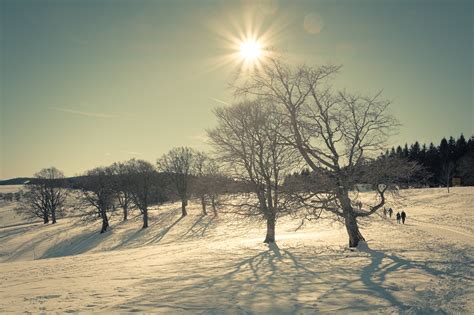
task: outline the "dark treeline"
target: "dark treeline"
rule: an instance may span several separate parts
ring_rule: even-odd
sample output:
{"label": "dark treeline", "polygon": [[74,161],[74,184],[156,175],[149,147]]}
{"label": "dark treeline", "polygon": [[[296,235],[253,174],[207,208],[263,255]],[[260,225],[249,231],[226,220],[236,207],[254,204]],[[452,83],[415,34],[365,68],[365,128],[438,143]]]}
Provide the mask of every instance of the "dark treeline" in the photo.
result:
{"label": "dark treeline", "polygon": [[448,186],[453,184],[453,178],[458,177],[461,181],[457,183],[465,186],[474,185],[474,176],[473,172],[474,158],[474,136],[467,141],[462,133],[456,140],[452,135],[449,139],[442,138],[438,146],[432,143],[428,145],[421,144],[417,141],[411,144],[406,144],[403,146],[394,147],[386,151],[385,155],[401,157],[418,163],[425,168],[425,173],[417,177],[411,178],[411,185]]}

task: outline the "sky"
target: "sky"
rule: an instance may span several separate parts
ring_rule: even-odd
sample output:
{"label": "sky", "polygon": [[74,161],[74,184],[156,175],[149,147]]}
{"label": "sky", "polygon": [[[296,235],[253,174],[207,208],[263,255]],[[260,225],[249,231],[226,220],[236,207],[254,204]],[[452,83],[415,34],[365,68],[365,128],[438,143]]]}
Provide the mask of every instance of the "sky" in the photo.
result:
{"label": "sky", "polygon": [[320,65],[330,63],[343,65],[334,85],[363,95],[382,91],[385,98],[393,101],[391,110],[401,123],[398,134],[390,138],[390,146],[418,141],[422,143],[439,142],[442,137],[474,134],[473,85],[473,1],[382,1],[291,1],[287,0],[237,1],[155,1],[91,0],[49,1],[0,0],[0,179],[32,175],[44,167],[56,166],[68,176],[78,175],[91,168],[134,158],[154,161],[173,147],[190,146],[199,150],[209,150],[205,140],[206,130],[216,125],[212,109],[234,101],[229,85],[239,67],[238,48],[234,41],[250,33],[266,39],[265,46],[281,52],[291,64]]}

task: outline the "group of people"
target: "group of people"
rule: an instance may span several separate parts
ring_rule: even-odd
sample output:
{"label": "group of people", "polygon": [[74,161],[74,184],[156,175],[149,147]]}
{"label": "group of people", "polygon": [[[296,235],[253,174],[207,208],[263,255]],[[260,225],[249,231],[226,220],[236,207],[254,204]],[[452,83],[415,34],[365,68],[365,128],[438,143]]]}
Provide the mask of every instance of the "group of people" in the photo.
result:
{"label": "group of people", "polygon": [[[406,219],[406,215],[405,211],[402,210],[402,212],[397,212],[396,216],[397,222],[398,224],[402,223],[404,224]],[[389,216],[391,218],[393,213],[393,209],[391,207],[387,209],[387,208],[384,207],[384,214],[385,216]]]}

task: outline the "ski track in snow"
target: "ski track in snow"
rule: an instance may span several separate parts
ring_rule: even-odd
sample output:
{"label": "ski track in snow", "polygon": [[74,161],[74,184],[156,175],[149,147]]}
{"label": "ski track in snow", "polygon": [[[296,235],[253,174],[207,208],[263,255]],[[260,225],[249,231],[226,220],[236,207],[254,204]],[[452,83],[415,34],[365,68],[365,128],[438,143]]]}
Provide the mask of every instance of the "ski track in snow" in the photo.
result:
{"label": "ski track in snow", "polygon": [[[306,314],[336,312],[341,313],[394,313],[417,314],[474,313],[474,252],[471,228],[474,222],[474,188],[454,188],[449,195],[442,189],[403,190],[404,202],[392,201],[395,212],[405,210],[408,215],[406,225],[397,224],[395,220],[376,216],[361,221],[361,229],[368,242],[355,251],[346,249],[347,237],[343,226],[327,221],[306,224],[295,232],[299,222],[284,217],[277,222],[277,246],[269,247],[261,243],[265,233],[264,225],[224,215],[217,218],[201,215],[198,204],[191,204],[188,216],[181,219],[179,205],[166,205],[150,211],[150,228],[140,231],[140,216],[132,217],[127,223],[119,222],[119,216],[113,217],[111,231],[99,235],[100,222],[82,222],[78,218],[60,219],[56,225],[28,224],[0,229],[0,312],[68,313],[75,312],[194,314]],[[0,220],[17,224],[19,218],[10,218],[7,211],[2,211]],[[1,209],[12,209],[11,205],[0,205]]]}
{"label": "ski track in snow", "polygon": [[439,233],[442,229],[442,235],[447,238],[462,241],[470,242],[470,244],[474,244],[474,234],[466,232],[454,227],[446,225],[436,224],[431,223],[418,220],[414,220],[417,224],[413,225],[417,228],[420,228],[431,233],[435,235]]}

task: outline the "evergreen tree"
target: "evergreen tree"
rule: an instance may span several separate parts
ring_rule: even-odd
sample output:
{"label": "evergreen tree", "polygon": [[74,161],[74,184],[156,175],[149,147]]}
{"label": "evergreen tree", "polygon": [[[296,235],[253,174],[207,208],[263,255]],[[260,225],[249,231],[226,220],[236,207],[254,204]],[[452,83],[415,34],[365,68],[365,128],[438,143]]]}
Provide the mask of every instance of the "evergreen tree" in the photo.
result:
{"label": "evergreen tree", "polygon": [[439,156],[439,152],[436,146],[431,142],[428,149],[426,153],[425,161],[424,165],[427,167],[428,171],[432,173],[433,177],[431,181],[430,180],[430,185],[434,185],[438,182],[437,177],[439,173],[439,162],[440,164]]}
{"label": "evergreen tree", "polygon": [[420,145],[418,141],[415,142],[415,143],[411,145],[408,155],[408,158],[413,161],[419,161],[420,155]]}
{"label": "evergreen tree", "polygon": [[409,156],[409,151],[407,143],[406,143],[403,149],[402,153],[402,157],[404,158],[408,158]]}
{"label": "evergreen tree", "polygon": [[392,147],[390,153],[389,157],[390,156],[391,157],[395,157],[396,156],[396,152],[394,147]]}
{"label": "evergreen tree", "polygon": [[448,141],[449,154],[448,158],[450,162],[451,160],[453,163],[455,159],[456,147],[456,140],[451,136]]}
{"label": "evergreen tree", "polygon": [[462,133],[459,138],[457,140],[455,146],[455,155],[454,153],[455,160],[458,160],[465,155],[468,151],[468,145]]}
{"label": "evergreen tree", "polygon": [[461,176],[463,184],[470,185],[469,183],[474,183],[474,178],[470,178],[471,173],[466,171],[467,166],[471,160],[468,155],[474,156],[474,136],[467,141],[462,133],[457,140],[450,135],[449,139],[443,138],[437,147],[431,142],[428,147],[425,143],[421,145],[417,140],[412,144],[405,144],[403,148],[397,145],[396,149],[392,147],[390,151],[385,153],[385,156],[395,156],[401,158],[407,158],[412,161],[415,161],[422,165],[430,174],[430,178],[428,182],[431,186],[443,184],[446,185],[446,177],[442,174],[446,174],[446,170],[454,167],[454,172],[452,169],[452,175]]}
{"label": "evergreen tree", "polygon": [[402,146],[398,146],[396,149],[396,153],[397,157],[402,158],[403,156],[403,151],[401,147]]}
{"label": "evergreen tree", "polygon": [[441,162],[441,163],[445,163],[449,162],[450,154],[450,148],[446,138],[443,138],[440,143],[439,147],[438,148],[439,154],[439,158]]}
{"label": "evergreen tree", "polygon": [[425,167],[427,166],[426,161],[426,157],[427,149],[426,144],[423,144],[419,154],[419,157],[418,162],[421,164]]}

